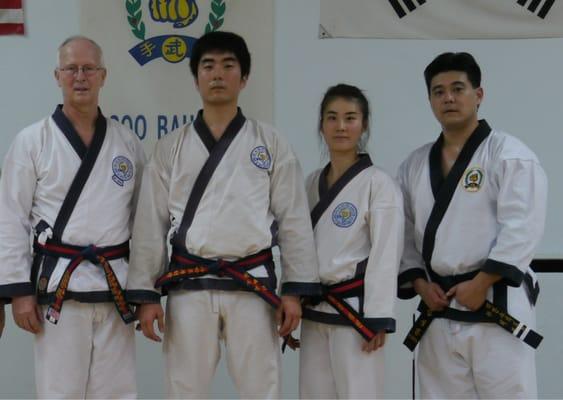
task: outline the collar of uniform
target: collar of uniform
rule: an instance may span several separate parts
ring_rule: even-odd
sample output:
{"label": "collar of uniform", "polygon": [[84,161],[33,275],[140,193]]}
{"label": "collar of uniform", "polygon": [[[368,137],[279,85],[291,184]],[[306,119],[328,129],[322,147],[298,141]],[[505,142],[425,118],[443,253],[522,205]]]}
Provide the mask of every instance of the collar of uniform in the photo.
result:
{"label": "collar of uniform", "polygon": [[[430,171],[430,177],[432,189],[435,198],[436,198],[445,180],[442,168],[442,149],[444,141],[443,131],[432,147],[429,155]],[[490,133],[491,129],[486,120],[482,118],[479,122],[477,127],[466,142],[450,171],[454,169],[455,165],[463,163],[467,160],[467,158],[471,159],[478,146]]]}
{"label": "collar of uniform", "polygon": [[[63,104],[58,104],[52,116],[54,121],[58,127],[63,133],[75,151],[82,160],[85,156],[88,149],[76,131],[70,120],[66,116],[62,110]],[[99,107],[98,108],[98,115],[95,122],[95,129],[94,136],[100,135],[101,132],[105,133],[107,128],[107,122]]]}
{"label": "collar of uniform", "polygon": [[[365,153],[358,154],[359,159],[351,166],[347,169],[345,173],[338,179],[330,189],[339,191],[349,182],[360,172],[364,169],[372,165],[373,165],[369,154]],[[328,183],[328,173],[330,169],[330,161],[323,169],[319,178],[319,197],[323,197],[327,194],[329,190]]]}
{"label": "collar of uniform", "polygon": [[[199,110],[196,118],[194,121],[194,127],[198,135],[210,153],[217,142],[213,136],[209,128],[205,122],[203,116],[203,110]],[[229,124],[226,129],[222,134],[221,138],[226,136],[230,133],[236,134],[242,127],[246,121],[246,119],[241,110],[240,107],[237,107],[237,114]]]}

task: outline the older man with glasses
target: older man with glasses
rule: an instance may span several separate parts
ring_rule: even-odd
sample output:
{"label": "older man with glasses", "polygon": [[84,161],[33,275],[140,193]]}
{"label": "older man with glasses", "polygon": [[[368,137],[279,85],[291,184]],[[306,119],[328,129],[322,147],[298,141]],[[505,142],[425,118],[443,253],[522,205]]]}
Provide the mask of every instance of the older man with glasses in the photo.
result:
{"label": "older man with glasses", "polygon": [[[140,143],[134,133],[103,115],[98,105],[99,94],[106,77],[102,51],[98,44],[86,37],[74,36],[64,41],[58,49],[58,65],[54,73],[57,83],[62,90],[63,104],[56,107],[53,114],[22,130],[15,138],[5,158],[0,183],[0,302],[12,302],[13,317],[19,327],[35,335],[35,361],[37,396],[43,398],[130,398],[136,396],[134,342],[133,315],[125,301],[123,291],[127,277],[131,222],[145,156]],[[33,252],[29,243],[33,237]]]}

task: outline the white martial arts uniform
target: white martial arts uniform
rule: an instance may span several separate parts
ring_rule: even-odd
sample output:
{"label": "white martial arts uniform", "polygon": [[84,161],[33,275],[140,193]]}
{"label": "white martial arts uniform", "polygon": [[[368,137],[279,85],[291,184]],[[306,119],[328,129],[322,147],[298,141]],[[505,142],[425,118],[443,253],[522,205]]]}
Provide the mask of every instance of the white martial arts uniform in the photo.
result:
{"label": "white martial arts uniform", "polygon": [[[101,397],[134,397],[136,392],[133,326],[124,324],[116,310],[102,268],[84,260],[72,275],[58,325],[44,321],[41,333],[37,334],[35,343],[37,396],[41,397],[62,398]],[[31,237],[40,220],[52,227],[71,184],[87,149],[59,106],[53,115],[26,128],[16,136],[5,158],[0,182],[0,298],[10,299],[17,296],[36,294],[36,283],[30,279],[32,260]],[[129,129],[100,115],[96,122],[95,138],[107,126],[101,149],[82,192],[63,232],[61,241],[70,245],[106,247],[126,242],[130,236],[133,207],[145,157],[139,140]],[[69,260],[59,257],[43,295],[38,296],[38,303],[43,305],[52,303],[55,291]],[[109,261],[122,287],[126,284],[128,264],[125,258]]]}
{"label": "white martial arts uniform", "polygon": [[[320,280],[323,285],[332,285],[361,276],[365,271],[363,295],[344,298],[346,302],[363,317],[364,322],[374,332],[384,330],[389,333],[395,331],[393,308],[397,288],[396,279],[403,247],[403,237],[404,223],[402,198],[400,189],[393,179],[372,164],[368,155],[361,155],[360,159],[328,190],[326,180],[328,167],[310,174],[306,184],[310,206],[313,210],[314,233],[319,263]],[[362,344],[365,340],[331,305],[324,301],[307,309],[307,314],[302,326],[300,368],[300,398],[383,398],[384,356],[382,348],[369,354],[362,351]],[[343,184],[342,188],[327,206],[317,220],[315,208],[323,198],[330,197]]]}
{"label": "white martial arts uniform", "polygon": [[[282,264],[282,294],[306,295],[318,293],[318,269],[301,169],[287,142],[270,126],[254,120],[246,119],[240,110],[217,143],[203,120],[201,110],[194,122],[166,136],[159,141],[145,170],[132,241],[131,268],[127,287],[129,299],[133,303],[159,302],[160,290],[154,288],[155,281],[168,270],[167,239],[178,231],[189,196],[194,188],[199,173],[206,161],[228,137],[234,137],[204,191],[183,245],[191,255],[208,259],[237,260],[271,247],[273,239],[271,228],[275,219],[279,228],[278,235]],[[209,274],[198,278],[187,278],[174,288],[187,290],[169,290],[164,347],[168,395],[172,397],[207,397],[218,359],[219,339],[223,338],[226,344],[229,370],[241,397],[271,398],[280,396],[280,373],[279,342],[276,338],[273,308],[253,293],[236,291],[238,285],[229,278]],[[263,265],[248,271],[252,276],[265,280],[275,291],[275,279],[272,265]]]}
{"label": "white martial arts uniform", "polygon": [[[489,290],[487,299],[505,309],[511,315],[531,328],[535,325],[534,303],[538,288],[534,274],[529,265],[543,233],[546,207],[547,184],[545,175],[534,153],[517,139],[503,132],[492,130],[483,119],[460,154],[448,177],[443,178],[441,167],[441,138],[434,144],[428,144],[413,152],[400,167],[398,177],[404,194],[406,223],[405,246],[399,277],[399,293],[401,297],[413,297],[412,282],[418,277],[437,280],[481,270],[501,275],[503,279]],[[480,322],[470,323],[444,319],[434,319],[419,345],[418,368],[421,396],[432,398],[533,398],[537,395],[534,353],[533,349],[495,324]],[[431,273],[425,268],[423,245],[427,225],[438,224],[429,250]],[[463,162],[468,163],[457,183],[450,176],[455,169],[463,167]],[[444,188],[449,185],[455,190],[450,201],[442,201]],[[481,137],[482,143],[475,142],[475,152],[466,152],[469,142]],[[449,306],[466,311],[454,299]],[[433,208],[444,213],[442,219],[436,217],[440,212],[431,213]]]}

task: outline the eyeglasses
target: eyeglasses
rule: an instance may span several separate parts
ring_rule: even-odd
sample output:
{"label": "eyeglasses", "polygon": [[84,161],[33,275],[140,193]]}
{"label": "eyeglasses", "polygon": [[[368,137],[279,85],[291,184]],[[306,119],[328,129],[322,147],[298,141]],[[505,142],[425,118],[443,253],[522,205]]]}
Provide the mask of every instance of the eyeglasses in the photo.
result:
{"label": "eyeglasses", "polygon": [[70,65],[72,66],[62,67],[58,68],[59,71],[69,76],[77,76],[80,70],[84,75],[90,77],[96,74],[98,70],[102,70],[106,69],[103,67],[91,66],[93,65],[78,66]]}

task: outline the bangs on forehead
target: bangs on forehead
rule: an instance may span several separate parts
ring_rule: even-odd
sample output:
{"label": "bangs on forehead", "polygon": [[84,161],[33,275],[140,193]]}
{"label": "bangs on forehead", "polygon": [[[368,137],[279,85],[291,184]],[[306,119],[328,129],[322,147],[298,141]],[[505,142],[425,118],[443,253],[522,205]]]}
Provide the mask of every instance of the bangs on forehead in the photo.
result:
{"label": "bangs on forehead", "polygon": [[233,52],[227,50],[215,49],[217,50],[206,51],[202,56],[200,62],[203,62],[209,60],[210,58],[220,56],[218,57],[232,59],[236,61],[238,61],[237,57],[236,56]]}
{"label": "bangs on forehead", "polygon": [[325,108],[325,113],[334,112],[331,108],[331,107],[336,101],[341,100],[342,100],[347,103],[352,104],[355,106],[356,110],[354,111],[348,111],[347,113],[355,112],[356,113],[362,113],[362,109],[360,101],[357,99],[352,97],[340,96],[335,96],[330,99],[329,99]]}

